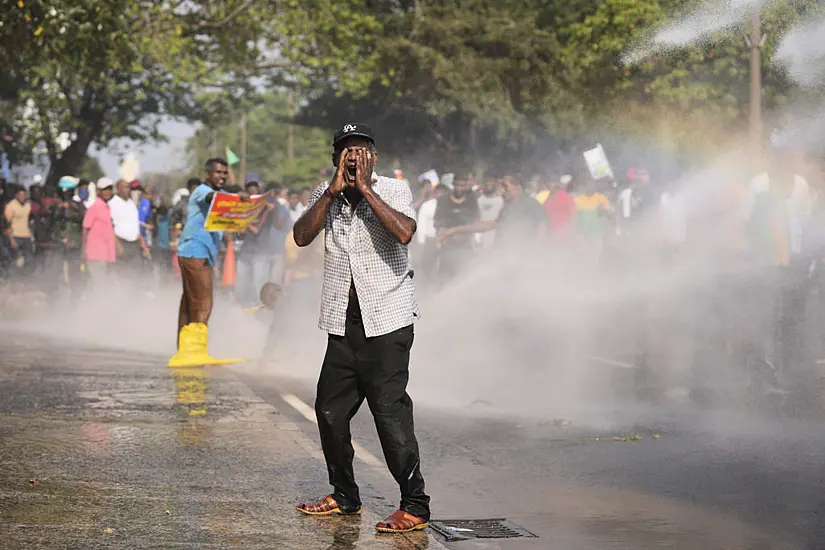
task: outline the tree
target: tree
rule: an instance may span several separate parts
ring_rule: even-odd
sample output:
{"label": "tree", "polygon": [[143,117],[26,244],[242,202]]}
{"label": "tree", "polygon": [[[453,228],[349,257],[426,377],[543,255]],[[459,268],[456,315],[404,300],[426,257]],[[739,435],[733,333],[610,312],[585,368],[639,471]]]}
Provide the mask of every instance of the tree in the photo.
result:
{"label": "tree", "polygon": [[[237,99],[251,91],[250,78],[278,65],[267,58],[278,3],[258,0],[205,0],[187,1],[113,0],[105,3],[94,0],[26,0],[5,8],[0,34],[0,99],[5,102],[4,130],[13,135],[13,142],[2,147],[16,162],[29,160],[38,144],[45,145],[51,165],[47,181],[54,183],[63,174],[76,172],[92,142],[105,147],[118,137],[136,140],[158,139],[157,123],[162,116],[183,117],[194,120],[207,116],[214,102],[204,104],[201,100],[204,89]],[[68,147],[57,147],[60,134],[69,138]]]}
{"label": "tree", "polygon": [[174,192],[178,189],[185,187],[188,177],[192,177],[192,173],[188,176],[184,172],[178,171],[172,171],[163,173],[147,173],[141,177],[141,181],[152,194],[165,198],[166,200],[170,200]]}
{"label": "tree", "polygon": [[[678,48],[662,49],[634,64],[621,63],[620,59],[635,44],[666,22],[673,13],[686,7],[685,2],[672,2],[625,0],[605,0],[593,14],[570,26],[564,53],[568,65],[576,71],[574,77],[576,96],[583,99],[584,117],[594,129],[618,129],[655,140],[670,139],[679,149],[718,150],[721,136],[734,136],[745,130],[749,105],[750,52],[743,37],[747,29],[744,24],[709,34],[697,42]],[[811,0],[796,1],[780,0],[770,3],[763,11],[763,26],[768,37],[763,56],[763,106],[768,112],[785,104],[795,88],[783,68],[772,63],[777,43],[802,15],[815,8],[817,3]]]}
{"label": "tree", "polygon": [[[298,113],[302,124],[332,129],[353,116],[373,123],[391,160],[413,158],[422,164],[453,163],[463,169],[484,165],[504,170],[546,161],[548,149],[580,148],[612,135],[668,138],[681,151],[718,143],[704,133],[728,134],[742,124],[747,105],[748,53],[737,28],[708,35],[701,43],[662,53],[630,67],[621,62],[622,55],[675,15],[699,4],[698,0],[461,0],[192,0],[188,1],[120,0],[26,0],[6,9],[0,30],[0,130],[14,139],[0,144],[13,162],[29,159],[38,143],[46,147],[51,163],[49,181],[76,170],[92,142],[104,147],[119,138],[158,139],[157,121],[166,115],[204,122],[195,151],[209,149],[207,133],[229,132],[210,141],[239,143],[227,125],[237,120],[238,104],[250,107],[250,132],[266,121],[279,120],[271,129],[276,134],[286,127],[287,114],[263,114],[255,121],[258,89],[286,87],[307,100]],[[765,104],[770,109],[784,104],[795,88],[782,71],[771,64],[775,44],[800,15],[816,8],[817,0],[774,0],[765,9],[765,26],[769,36],[764,58]],[[296,159],[252,158],[272,174],[298,182],[310,170]],[[61,134],[70,137],[65,151],[57,145]],[[259,134],[249,137],[257,143],[271,139]],[[314,136],[306,147],[316,148]]]}
{"label": "tree", "polygon": [[287,91],[275,91],[264,95],[255,104],[237,105],[224,112],[225,116],[209,125],[201,125],[187,143],[186,151],[191,165],[196,170],[211,156],[224,156],[225,147],[229,147],[240,156],[241,130],[240,125],[241,113],[247,110],[247,133],[248,137],[247,158],[248,171],[261,174],[265,181],[277,181],[285,185],[295,187],[308,187],[318,183],[319,169],[330,165],[331,133],[322,129],[300,126],[295,127],[293,133],[293,158],[288,157],[288,135],[292,115]]}
{"label": "tree", "polygon": [[[528,0],[469,0],[458,2],[419,0],[412,2],[371,2],[381,40],[369,39],[376,49],[368,64],[375,70],[370,85],[351,90],[337,82],[325,85],[322,78],[315,82],[301,121],[326,127],[340,124],[344,115],[371,122],[392,156],[419,157],[464,170],[477,159],[510,171],[532,164],[548,164],[548,150],[590,147],[596,140],[623,145],[630,134],[650,148],[662,144],[680,151],[717,150],[721,140],[743,126],[748,108],[749,53],[738,27],[717,32],[690,46],[663,51],[632,66],[621,62],[624,54],[676,16],[698,4],[695,0],[586,0],[564,1]],[[765,10],[764,25],[769,36],[763,63],[765,106],[769,110],[783,105],[795,90],[782,69],[771,63],[775,44],[801,15],[816,7],[816,0],[775,0]]]}
{"label": "tree", "polygon": [[76,173],[77,178],[84,178],[90,181],[97,181],[99,178],[104,177],[105,173],[98,160],[94,156],[86,155]]}

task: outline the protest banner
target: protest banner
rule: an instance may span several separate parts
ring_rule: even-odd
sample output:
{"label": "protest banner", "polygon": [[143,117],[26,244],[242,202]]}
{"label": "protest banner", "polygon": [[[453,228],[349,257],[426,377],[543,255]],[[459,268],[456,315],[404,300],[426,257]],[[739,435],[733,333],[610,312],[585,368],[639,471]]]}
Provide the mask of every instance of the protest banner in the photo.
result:
{"label": "protest banner", "polygon": [[206,219],[204,228],[209,231],[223,231],[238,232],[246,230],[259,216],[266,206],[270,194],[252,196],[249,201],[242,201],[238,195],[222,192],[215,192]]}
{"label": "protest banner", "polygon": [[613,173],[605,152],[600,143],[596,147],[583,153],[584,158],[591,175],[594,180],[598,180],[605,177],[613,178]]}

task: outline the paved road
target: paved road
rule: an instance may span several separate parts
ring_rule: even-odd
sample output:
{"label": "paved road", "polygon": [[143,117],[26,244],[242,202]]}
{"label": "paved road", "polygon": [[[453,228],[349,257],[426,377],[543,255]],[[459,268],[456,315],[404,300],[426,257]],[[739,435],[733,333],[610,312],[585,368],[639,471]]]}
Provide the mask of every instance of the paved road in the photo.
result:
{"label": "paved road", "polygon": [[321,520],[299,517],[291,507],[303,498],[324,495],[326,477],[311,416],[312,381],[267,375],[255,364],[219,369],[167,370],[162,357],[33,340],[19,335],[2,334],[0,368],[0,526],[4,548],[362,548],[647,549],[768,549],[825,547],[823,457],[825,436],[813,421],[756,419],[751,415],[721,414],[675,407],[609,411],[611,429],[572,417],[569,427],[546,419],[501,416],[486,402],[444,410],[419,406],[416,420],[435,518],[507,518],[539,538],[450,542],[431,532],[404,537],[382,537],[372,531],[373,522],[396,506],[396,489],[382,465],[381,452],[366,408],[355,418],[356,472],[364,490],[366,515],[360,520]]}

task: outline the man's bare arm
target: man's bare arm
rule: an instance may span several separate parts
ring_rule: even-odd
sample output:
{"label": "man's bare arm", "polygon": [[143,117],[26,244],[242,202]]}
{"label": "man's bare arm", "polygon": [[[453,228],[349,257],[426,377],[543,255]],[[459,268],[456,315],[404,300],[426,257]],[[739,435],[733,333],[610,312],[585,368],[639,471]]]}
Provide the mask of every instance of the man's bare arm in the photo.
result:
{"label": "man's bare arm", "polygon": [[81,261],[85,263],[86,257],[86,253],[88,238],[90,231],[90,229],[84,227],[82,230],[82,236],[81,257]]}
{"label": "man's bare arm", "polygon": [[406,245],[410,243],[417,228],[416,221],[408,216],[392,208],[375,193],[370,184],[372,179],[372,173],[371,154],[366,149],[362,149],[357,152],[356,168],[356,187],[360,192],[386,230],[400,243]]}
{"label": "man's bare arm", "polygon": [[300,247],[308,246],[320,232],[324,225],[332,203],[334,198],[325,192],[319,198],[298,220],[293,227],[293,236],[296,244]]}
{"label": "man's bare arm", "polygon": [[297,220],[293,227],[293,237],[297,246],[302,247],[309,246],[324,226],[335,195],[343,191],[345,186],[344,173],[347,150],[343,149],[339,156],[337,169],[332,181],[311,207]]}
{"label": "man's bare arm", "polygon": [[388,232],[400,243],[406,245],[410,243],[417,228],[417,225],[415,220],[393,209],[385,202],[370,188],[366,188],[362,193],[365,199],[379,220]]}

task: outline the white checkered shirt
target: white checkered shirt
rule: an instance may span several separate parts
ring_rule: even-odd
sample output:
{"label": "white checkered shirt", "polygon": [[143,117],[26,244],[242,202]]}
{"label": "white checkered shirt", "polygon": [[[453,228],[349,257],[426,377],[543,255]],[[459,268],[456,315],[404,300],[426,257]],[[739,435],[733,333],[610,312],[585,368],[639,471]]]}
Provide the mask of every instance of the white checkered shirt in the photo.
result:
{"label": "white checkered shirt", "polygon": [[[414,294],[413,271],[409,264],[407,246],[400,243],[386,230],[365,199],[360,200],[354,211],[342,196],[335,196],[332,201],[325,225],[325,265],[319,328],[330,334],[341,336],[345,335],[345,325],[351,280],[358,297],[366,337],[380,336],[410,325],[420,314]],[[376,194],[393,209],[411,218],[416,219],[411,190],[404,181],[374,175],[372,187]],[[315,189],[308,203],[307,211],[314,205],[328,187],[330,182],[324,182]]]}

